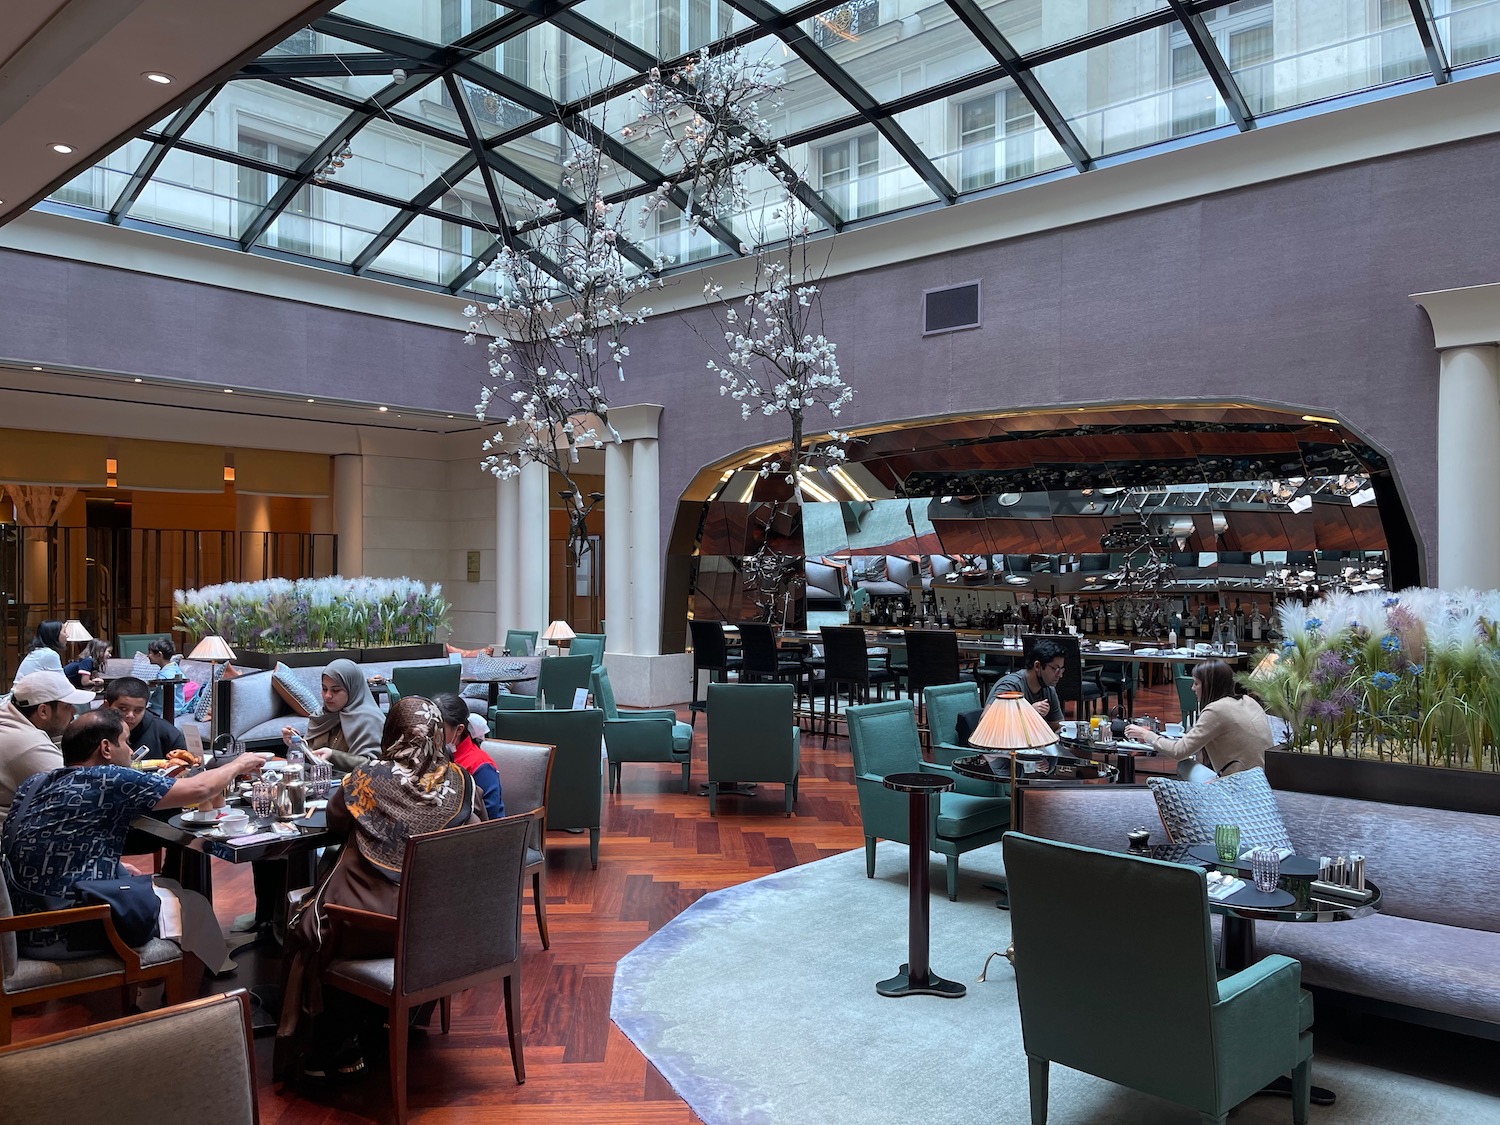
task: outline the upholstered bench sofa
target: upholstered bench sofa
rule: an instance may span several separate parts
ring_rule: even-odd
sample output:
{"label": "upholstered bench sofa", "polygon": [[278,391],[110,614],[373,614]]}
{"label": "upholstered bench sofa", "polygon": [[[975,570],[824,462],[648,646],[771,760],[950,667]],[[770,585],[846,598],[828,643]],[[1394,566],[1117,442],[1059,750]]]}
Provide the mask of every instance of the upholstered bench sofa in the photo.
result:
{"label": "upholstered bench sofa", "polygon": [[[1367,877],[1381,889],[1380,912],[1358,920],[1335,923],[1257,922],[1256,951],[1285,954],[1301,961],[1303,985],[1343,1005],[1494,1040],[1500,1038],[1500,990],[1494,986],[1500,958],[1500,896],[1495,895],[1491,876],[1500,866],[1500,816],[1371,801],[1278,789],[1274,794],[1296,852],[1310,856],[1364,854]],[[1154,798],[1145,785],[1023,789],[1017,794],[1016,826],[1026,833],[1095,847],[1124,850],[1128,831],[1141,826],[1151,829],[1153,842],[1166,842]]]}

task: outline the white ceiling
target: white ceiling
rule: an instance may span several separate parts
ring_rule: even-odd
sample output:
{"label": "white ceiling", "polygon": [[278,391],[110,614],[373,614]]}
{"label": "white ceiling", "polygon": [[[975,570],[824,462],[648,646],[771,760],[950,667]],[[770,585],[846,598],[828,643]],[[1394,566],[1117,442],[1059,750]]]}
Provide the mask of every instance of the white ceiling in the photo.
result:
{"label": "white ceiling", "polygon": [[[202,89],[237,69],[242,59],[256,56],[296,27],[335,6],[334,0],[77,0],[7,0],[0,18],[0,181],[0,226]],[[148,70],[172,75],[174,82],[164,87],[143,78]],[[57,154],[49,147],[56,142],[70,145],[72,154]]]}

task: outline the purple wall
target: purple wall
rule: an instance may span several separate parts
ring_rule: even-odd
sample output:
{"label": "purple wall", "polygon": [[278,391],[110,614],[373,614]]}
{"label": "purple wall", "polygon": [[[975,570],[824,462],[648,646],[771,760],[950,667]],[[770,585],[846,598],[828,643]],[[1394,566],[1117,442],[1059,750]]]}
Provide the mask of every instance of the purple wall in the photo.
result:
{"label": "purple wall", "polygon": [[[978,246],[829,282],[823,298],[829,333],[839,343],[843,371],[859,394],[841,422],[853,425],[961,412],[1088,403],[1196,399],[1262,402],[1339,415],[1390,456],[1432,568],[1436,549],[1436,359],[1429,325],[1408,294],[1496,281],[1500,234],[1484,185],[1500,162],[1500,139],[1487,138],[1377,160],[1001,243]],[[451,410],[473,403],[484,355],[442,330],[27,254],[0,251],[0,356]],[[703,465],[777,434],[759,419],[743,423],[703,366],[708,351],[685,317],[665,316],[635,331],[626,385],[615,390],[617,402],[663,402],[662,512],[665,537],[682,490]],[[982,277],[984,328],[923,340],[918,322],[922,289]],[[697,313],[698,331],[715,332],[706,314]]]}

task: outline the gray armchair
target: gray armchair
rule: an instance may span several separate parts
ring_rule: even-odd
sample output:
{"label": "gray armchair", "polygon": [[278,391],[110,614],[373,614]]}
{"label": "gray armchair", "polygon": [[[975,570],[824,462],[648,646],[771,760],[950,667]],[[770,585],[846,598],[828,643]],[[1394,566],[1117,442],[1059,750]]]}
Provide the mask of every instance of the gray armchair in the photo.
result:
{"label": "gray armchair", "polygon": [[539,743],[556,747],[545,822],[545,830],[587,829],[589,833],[591,867],[597,870],[601,821],[603,765],[602,761],[603,713],[597,707],[580,710],[499,711],[492,716],[492,734],[499,740]]}
{"label": "gray armchair", "polygon": [[555,750],[551,745],[485,739],[482,746],[495,766],[500,779],[502,798],[511,814],[528,812],[533,818],[526,845],[525,873],[531,876],[534,910],[540,938],[544,949],[551,948],[546,916],[545,877],[545,816]]}
{"label": "gray armchair", "polygon": [[[877,840],[885,839],[909,845],[909,795],[885,788],[883,778],[898,772],[929,772],[953,778],[952,770],[922,761],[914,708],[910,699],[850,707],[848,711],[849,738],[855,766],[855,780],[865,841],[867,878],[874,878]],[[946,856],[948,899],[957,899],[958,857],[964,853],[1000,841],[1010,824],[1010,799],[947,792],[933,796],[928,849]]]}
{"label": "gray armchair", "polygon": [[[1197,1110],[1205,1123],[1225,1124],[1231,1109],[1279,1076],[1292,1075],[1294,1123],[1306,1125],[1310,1093],[1312,998],[1300,988],[1300,964],[1275,954],[1223,980],[1217,980],[1204,872],[1196,868],[1010,833],[1003,843],[1010,895],[1017,992],[1029,1072],[1032,1125],[1046,1125],[1049,1063],[1054,1062]],[[1153,970],[1148,973],[1078,974],[1078,936],[1105,932],[1129,934],[1135,946],[1153,951]],[[1157,1029],[1158,1038],[1149,1052],[1128,1049],[1146,1027]],[[1087,888],[1087,893],[1059,893],[1059,888]]]}
{"label": "gray armchair", "polygon": [[330,904],[326,907],[339,935],[349,929],[394,936],[394,955],[389,958],[334,959],[323,973],[323,986],[336,988],[388,1008],[390,1074],[397,1124],[407,1122],[406,1077],[410,1011],[430,1001],[439,1000],[443,1033],[450,1031],[452,994],[498,979],[502,981],[509,1044],[517,1085],[526,1081],[519,1023],[519,988],[521,904],[527,836],[533,820],[528,814],[409,837],[406,848],[396,917]]}
{"label": "gray armchair", "polygon": [[591,675],[593,698],[604,715],[604,739],[609,761],[609,790],[612,794],[619,789],[623,763],[667,762],[681,765],[683,791],[688,793],[690,782],[692,729],[689,724],[678,722],[672,710],[649,710],[622,712],[617,709],[607,669],[596,668]]}
{"label": "gray armchair", "polygon": [[720,786],[735,783],[781,783],[785,790],[785,813],[790,818],[796,800],[800,757],[800,732],[793,714],[794,690],[791,684],[709,684],[707,700],[708,730],[707,755],[710,813],[716,815]]}

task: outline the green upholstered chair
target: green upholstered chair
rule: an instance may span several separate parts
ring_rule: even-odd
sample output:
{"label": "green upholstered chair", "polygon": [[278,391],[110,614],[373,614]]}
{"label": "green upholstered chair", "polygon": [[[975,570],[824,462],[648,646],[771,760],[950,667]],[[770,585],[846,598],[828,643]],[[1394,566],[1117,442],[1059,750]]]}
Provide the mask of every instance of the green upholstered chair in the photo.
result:
{"label": "green upholstered chair", "polygon": [[536,654],[536,647],[539,635],[539,630],[520,630],[512,629],[507,631],[502,647],[513,656],[528,656]]}
{"label": "green upholstered chair", "polygon": [[607,670],[599,668],[592,672],[591,679],[594,701],[604,714],[604,737],[609,759],[610,793],[619,790],[622,763],[671,762],[681,764],[683,791],[688,792],[690,776],[691,725],[677,721],[672,710],[649,710],[621,712],[617,709]]}
{"label": "green upholstered chair", "polygon": [[[865,840],[867,877],[874,878],[876,845],[879,838],[908,844],[909,794],[888,789],[882,783],[887,775],[903,772],[928,772],[953,777],[950,769],[922,761],[913,702],[908,699],[850,707],[848,711],[849,739],[855,767],[855,779]],[[932,797],[928,849],[946,856],[948,899],[956,900],[959,855],[999,841],[1010,825],[1010,799],[946,792]]]}
{"label": "green upholstered chair", "polygon": [[[1029,1071],[1032,1125],[1046,1125],[1049,1065],[1052,1061],[1199,1111],[1202,1121],[1222,1125],[1235,1106],[1281,1075],[1291,1075],[1295,1125],[1307,1122],[1310,1088],[1312,998],[1300,988],[1300,964],[1275,954],[1225,979],[1217,980],[1204,872],[1196,868],[1010,833],[1002,844],[1010,894],[1017,994]],[[1091,934],[1128,934],[1134,947],[1153,950],[1151,972],[1078,973],[1079,937]],[[1149,1050],[1134,1049],[1144,1028],[1156,1028],[1160,1037]],[[1086,889],[1086,893],[1060,893],[1060,888]]]}
{"label": "green upholstered chair", "polygon": [[569,646],[568,652],[570,656],[589,655],[592,659],[592,665],[594,669],[602,668],[605,654],[606,637],[604,633],[596,634],[584,634],[580,633],[575,635]]}
{"label": "green upholstered chair", "polygon": [[114,648],[115,656],[124,659],[131,659],[139,653],[145,653],[151,642],[157,639],[171,641],[172,637],[170,633],[150,633],[148,634],[118,634]]}
{"label": "green upholstered chair", "polygon": [[[975,754],[976,749],[958,743],[957,720],[960,715],[981,708],[978,684],[967,682],[934,686],[923,689],[924,705],[931,739],[930,752],[934,763],[950,767],[955,758]],[[955,775],[955,793],[989,797],[1009,797],[1009,786]]]}
{"label": "green upholstered chair", "polygon": [[1191,674],[1177,673],[1174,677],[1181,713],[1181,722],[1185,728],[1191,725],[1196,720],[1199,709],[1199,703],[1192,686],[1193,678]]}
{"label": "green upholstered chair", "polygon": [[555,747],[545,820],[546,830],[586,829],[589,833],[591,867],[598,868],[602,796],[601,748],[603,736],[603,712],[596,707],[578,710],[535,710],[497,711],[493,714],[492,737],[497,740],[539,743]]}
{"label": "green upholstered chair", "polygon": [[796,800],[800,762],[800,731],[794,718],[794,688],[789,684],[745,684],[709,683],[707,695],[707,760],[710,814],[715,815],[721,785],[736,783],[781,783],[785,790],[785,812],[790,818]]}
{"label": "green upholstered chair", "polygon": [[540,662],[538,674],[538,697],[515,693],[503,693],[497,698],[502,705],[493,710],[560,709],[571,709],[578,689],[588,687],[594,659],[588,654],[559,657],[544,657]]}
{"label": "green upholstered chair", "polygon": [[461,689],[461,665],[453,663],[424,666],[397,667],[392,670],[389,690],[393,689],[391,703],[404,696],[416,696],[431,699],[434,695],[442,693],[458,694]]}

